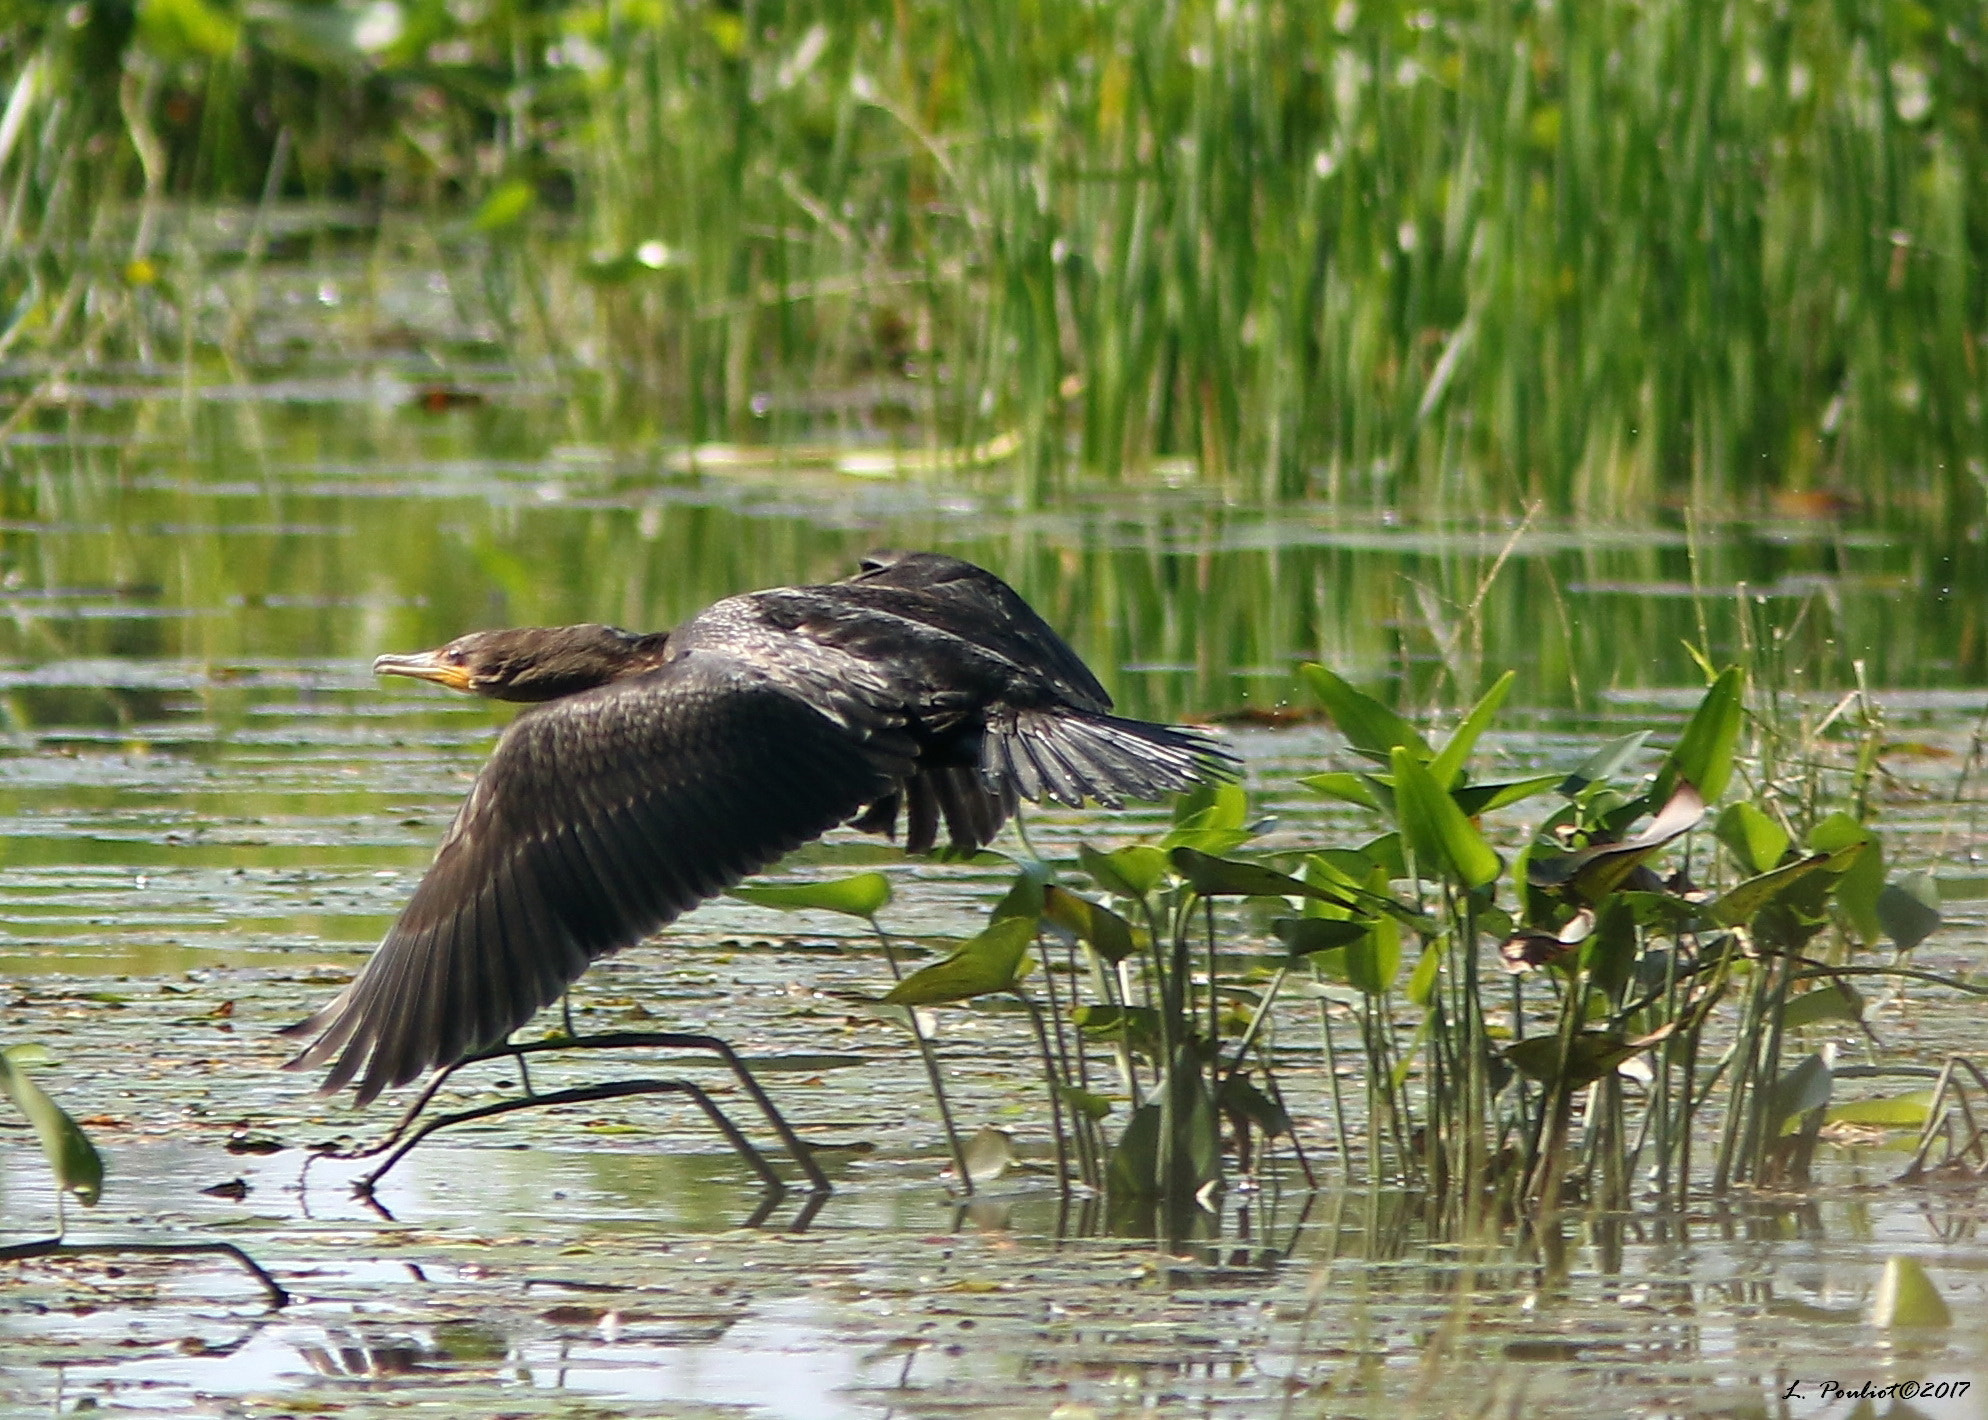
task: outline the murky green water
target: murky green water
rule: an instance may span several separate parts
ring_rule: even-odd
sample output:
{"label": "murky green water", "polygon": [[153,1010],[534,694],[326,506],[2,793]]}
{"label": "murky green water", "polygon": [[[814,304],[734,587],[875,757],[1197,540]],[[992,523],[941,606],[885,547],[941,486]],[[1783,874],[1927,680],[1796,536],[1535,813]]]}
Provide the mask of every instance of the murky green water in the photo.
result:
{"label": "murky green water", "polygon": [[[1660,511],[1645,528],[1446,527],[1235,507],[1196,487],[1107,488],[1051,513],[1015,509],[1001,475],[857,479],[824,454],[797,460],[589,444],[551,385],[455,365],[449,401],[424,396],[434,372],[411,358],[192,390],[146,370],[93,372],[0,445],[0,1033],[45,1042],[64,1062],[44,1080],[107,1146],[112,1182],[77,1237],[239,1242],[298,1295],[295,1307],[265,1316],[253,1285],[223,1264],[108,1257],[13,1266],[0,1302],[0,1403],[23,1415],[87,1408],[268,1415],[433,1405],[461,1414],[890,1415],[1763,1414],[1852,1415],[1821,1383],[1973,1381],[1973,1393],[1862,1414],[1988,1415],[1988,1263],[1981,1197],[1891,1187],[1901,1156],[1876,1146],[1831,1150],[1822,1191],[1693,1216],[1581,1222],[1563,1263],[1432,1243],[1400,1197],[1302,1193],[1288,1169],[1228,1203],[1216,1236],[1177,1255],[1107,1238],[1027,1173],[963,1211],[947,1200],[937,1125],[903,1035],[851,1003],[887,979],[880,957],[844,923],[716,902],[667,940],[594,969],[575,997],[581,1025],[714,1030],[757,1056],[796,1057],[767,1081],[806,1134],[851,1146],[830,1160],[839,1191],[805,1234],[745,1226],[759,1200],[748,1175],[681,1100],[602,1105],[463,1132],[416,1155],[380,1191],[389,1220],[347,1196],[352,1164],[300,1169],[309,1144],[376,1133],[390,1116],[317,1099],[269,1033],[319,1002],[356,966],[412,886],[499,722],[488,708],[371,678],[367,662],[483,624],[599,619],[657,628],[742,588],[840,576],[874,544],[936,546],[996,567],[1065,630],[1130,710],[1177,717],[1279,706],[1295,659],[1319,656],[1364,680],[1400,677],[1410,703],[1450,703],[1489,668],[1520,667],[1521,730],[1496,746],[1512,762],[1561,764],[1611,720],[1677,712],[1696,679],[1683,640],[1729,656],[1747,640],[1790,691],[1822,695],[1866,677],[1910,751],[1892,762],[1887,815],[1901,861],[1933,862],[1948,887],[1948,924],[1926,964],[1969,970],[1982,952],[1975,795],[1956,778],[1984,707],[1983,556],[1975,531],[1891,529],[1795,519],[1705,529]],[[949,1012],[942,1044],[962,1116],[1014,1130],[1026,1155],[1046,1153],[1046,1127],[1018,1023],[994,1012]],[[891,924],[913,937],[968,931],[998,872],[897,862]],[[1277,787],[1332,753],[1325,730],[1231,728],[1284,831],[1340,823]],[[1886,1256],[1922,1258],[1956,1314],[1950,1332],[1886,1338],[1863,1319]],[[0,1126],[0,1204],[12,1237],[45,1232],[51,1199],[29,1138]],[[1885,1021],[1886,1043],[1931,1056],[1972,1039],[1978,1014],[1924,1004]],[[1153,812],[1041,815],[1033,836],[1050,854],[1158,824]],[[600,1077],[586,1062],[534,1072],[540,1087]],[[802,865],[858,861],[869,853],[841,836]],[[495,1065],[463,1097],[509,1086]],[[281,1152],[230,1152],[248,1134]]]}

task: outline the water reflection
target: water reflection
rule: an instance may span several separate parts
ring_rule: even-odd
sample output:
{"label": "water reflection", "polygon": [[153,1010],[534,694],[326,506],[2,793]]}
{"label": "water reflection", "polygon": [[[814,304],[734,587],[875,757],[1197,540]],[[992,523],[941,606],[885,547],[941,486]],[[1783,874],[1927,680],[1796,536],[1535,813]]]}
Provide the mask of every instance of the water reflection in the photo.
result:
{"label": "water reflection", "polygon": [[[180,696],[15,680],[6,705],[18,731],[66,723],[124,728],[193,713],[222,714],[231,682],[253,707],[263,674],[310,660],[348,667],[388,647],[435,644],[472,625],[602,619],[642,628],[663,627],[738,589],[842,576],[875,543],[939,547],[996,566],[1072,638],[1133,713],[1165,717],[1280,701],[1295,659],[1320,656],[1362,678],[1405,678],[1411,699],[1451,699],[1490,666],[1518,666],[1527,704],[1602,712],[1613,690],[1693,682],[1680,642],[1710,640],[1715,657],[1747,645],[1774,658],[1794,686],[1847,684],[1858,659],[1878,687],[1977,685],[1984,675],[1984,547],[1962,530],[1850,527],[1828,520],[1765,520],[1689,530],[1672,517],[1643,528],[1546,526],[1466,528],[1342,516],[1327,507],[1251,508],[1196,488],[1101,489],[1050,514],[1009,512],[1001,485],[963,476],[877,483],[779,463],[729,463],[715,473],[687,473],[656,452],[559,447],[544,435],[535,405],[477,407],[440,424],[398,412],[365,418],[311,404],[185,408],[151,403],[75,415],[5,449],[0,475],[0,655],[26,671],[108,657],[186,667]],[[103,422],[148,434],[116,448],[83,440]]]}
{"label": "water reflection", "polygon": [[[410,1160],[407,1185],[428,1211],[420,1230],[363,1222],[357,1209],[288,1232],[275,1217],[258,1224],[299,1304],[268,1320],[217,1313],[211,1300],[175,1314],[144,1298],[216,1296],[207,1277],[141,1261],[115,1272],[97,1262],[23,1274],[0,1326],[8,1360],[59,1359],[59,1369],[0,1367],[10,1404],[135,1397],[319,1395],[327,1403],[350,1391],[508,1410],[521,1394],[588,1395],[620,1405],[731,1406],[762,1417],[939,1416],[959,1407],[1126,1406],[1254,1416],[1297,1396],[1306,1408],[1353,1415],[1456,1414],[1455,1395],[1525,1394],[1538,1414],[1768,1412],[1791,1381],[1962,1377],[1981,1353],[1988,1278],[1946,1260],[1947,1241],[1978,1226],[1981,1202],[1971,1195],[1856,1191],[1862,1156],[1833,1156],[1831,1184],[1819,1197],[1751,1202],[1692,1215],[1570,1216],[1556,1251],[1434,1237],[1421,1199],[1394,1191],[1293,1195],[1277,1187],[1232,1197],[1196,1240],[1162,1251],[1098,1238],[1047,1189],[1026,1188],[937,1212],[929,1187],[850,1178],[807,1235],[735,1231],[740,1179],[719,1157],[461,1149]],[[1874,1349],[1865,1316],[1886,1255],[1921,1253],[1963,1322],[1956,1330]],[[183,1159],[136,1152],[113,1161],[127,1179],[184,1172]],[[281,1157],[249,1159],[263,1200],[283,1198]],[[1980,1405],[1951,1399],[1915,1402],[1929,1417],[1979,1416]],[[1814,1391],[1784,1414],[1848,1417]]]}

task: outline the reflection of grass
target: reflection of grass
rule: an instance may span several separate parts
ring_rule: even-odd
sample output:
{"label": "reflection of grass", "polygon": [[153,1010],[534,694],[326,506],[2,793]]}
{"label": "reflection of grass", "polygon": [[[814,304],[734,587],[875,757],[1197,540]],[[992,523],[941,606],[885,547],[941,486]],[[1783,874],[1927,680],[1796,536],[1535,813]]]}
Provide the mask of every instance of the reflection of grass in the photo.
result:
{"label": "reflection of grass", "polygon": [[[1452,706],[1483,687],[1486,667],[1517,667],[1526,702],[1611,715],[1623,692],[1690,678],[1686,640],[1725,660],[1758,652],[1781,663],[1790,692],[1840,690],[1860,657],[1873,687],[1970,684],[1988,668],[1981,587],[1988,565],[1965,529],[1900,521],[1889,538],[1792,524],[1629,530],[1535,518],[1502,563],[1510,528],[1392,527],[1354,515],[1249,512],[1180,494],[1102,499],[1068,522],[1009,517],[988,474],[966,485],[974,512],[847,513],[850,480],[786,493],[773,516],[763,511],[776,490],[722,474],[699,480],[565,463],[549,455],[567,435],[552,416],[496,407],[447,415],[230,405],[193,411],[168,397],[73,419],[72,432],[152,439],[129,447],[15,446],[0,474],[0,578],[0,661],[29,666],[111,657],[186,663],[183,680],[116,690],[71,677],[0,685],[0,715],[14,734],[93,724],[142,741],[196,708],[227,737],[256,732],[268,700],[321,680],[316,705],[380,706],[362,664],[380,651],[430,647],[469,627],[598,619],[651,630],[743,589],[844,577],[871,546],[930,546],[979,560],[1012,581],[1100,672],[1130,714],[1168,718],[1289,702],[1293,663],[1318,658],[1363,686],[1393,682],[1409,707]],[[495,722],[484,712],[428,700],[457,735],[474,738]]]}
{"label": "reflection of grass", "polygon": [[[1039,497],[1072,467],[1119,474],[1180,462],[1264,495],[1326,492],[1340,502],[1627,510],[1663,500],[1746,500],[1759,485],[1847,487],[1879,501],[1970,496],[1979,473],[1982,198],[1981,34],[1973,19],[1922,25],[1867,8],[1595,4],[1515,13],[1466,5],[1044,7],[1020,25],[978,8],[919,3],[872,11],[804,2],[747,22],[722,9],[493,1],[472,11],[426,3],[387,8],[264,7],[246,17],[225,0],[139,6],[22,11],[0,81],[21,103],[0,157],[9,218],[0,236],[0,352],[241,354],[260,271],[332,250],[327,230],[287,231],[264,197],[384,198],[379,252],[446,270],[450,300],[522,359],[577,359],[594,399],[626,425],[710,439],[840,432],[917,451],[972,450],[1014,435],[1018,488]],[[219,238],[172,204],[185,199],[246,204]]]}

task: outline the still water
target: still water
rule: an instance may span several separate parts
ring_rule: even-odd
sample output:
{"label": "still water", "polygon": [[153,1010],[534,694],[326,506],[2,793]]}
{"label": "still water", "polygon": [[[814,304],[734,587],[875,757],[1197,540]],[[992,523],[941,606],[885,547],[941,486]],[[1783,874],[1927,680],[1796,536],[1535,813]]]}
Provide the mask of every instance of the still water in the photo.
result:
{"label": "still water", "polygon": [[[1338,820],[1283,787],[1336,753],[1332,735],[1301,717],[1290,668],[1315,657],[1418,708],[1450,708],[1507,665],[1521,674],[1500,757],[1557,768],[1620,723],[1676,718],[1702,683],[1686,643],[1717,660],[1748,654],[1796,706],[1871,687],[1901,749],[1885,822],[1948,889],[1948,924],[1921,962],[1971,970],[1983,945],[1971,763],[1975,722],[1988,707],[1981,532],[1778,515],[1714,527],[1662,508],[1642,527],[1482,526],[1235,505],[1188,480],[1089,489],[1048,511],[1018,506],[1000,472],[857,476],[890,460],[589,442],[557,393],[496,368],[452,365],[446,388],[413,359],[194,388],[142,367],[73,376],[0,447],[0,1031],[59,1057],[42,1079],[106,1147],[111,1182],[75,1237],[238,1242],[280,1277],[298,1303],[266,1315],[250,1281],[220,1262],[108,1257],[11,1265],[0,1301],[0,1404],[21,1415],[107,1409],[259,1415],[434,1406],[456,1413],[736,1416],[1509,1414],[1988,1415],[1988,1264],[1979,1194],[1897,1189],[1897,1141],[1830,1149],[1824,1189],[1694,1214],[1583,1220],[1563,1263],[1432,1243],[1406,1198],[1298,1190],[1288,1168],[1226,1204],[1217,1235],[1177,1254],[1105,1237],[1025,1170],[968,1207],[948,1199],[937,1123],[903,1035],[859,1006],[887,979],[875,948],[846,923],[715,902],[654,947],[596,967],[574,997],[581,1025],[713,1030],[773,1064],[766,1078],[805,1133],[830,1142],[839,1191],[806,1232],[786,1232],[796,1198],[755,1229],[751,1179],[681,1102],[602,1105],[444,1137],[386,1181],[383,1216],[348,1197],[349,1164],[301,1168],[309,1144],[376,1135],[391,1116],[317,1098],[271,1036],[346,980],[412,887],[502,714],[368,674],[374,654],[431,646],[470,626],[596,619],[655,629],[738,589],[841,576],[873,545],[926,546],[974,558],[1007,576],[1075,643],[1130,713],[1221,722],[1281,827],[1330,830]],[[963,1118],[1012,1130],[1025,1158],[1048,1148],[1021,1030],[998,1012],[948,1012],[941,1046]],[[794,871],[882,861],[898,889],[887,923],[912,939],[964,934],[1002,883],[999,869],[909,863],[840,835]],[[1955,1313],[1951,1330],[1900,1339],[1866,1324],[1876,1278],[1890,1255],[1922,1259]],[[10,1238],[45,1234],[53,1204],[28,1135],[0,1132],[0,1202]],[[1052,856],[1158,826],[1159,812],[1040,815],[1034,840]],[[1927,1002],[1883,1029],[1926,1058],[1975,1038],[1966,1012]],[[1865,1410],[1824,1387],[1923,1382],[1909,1408]],[[596,1077],[547,1066],[540,1087]]]}

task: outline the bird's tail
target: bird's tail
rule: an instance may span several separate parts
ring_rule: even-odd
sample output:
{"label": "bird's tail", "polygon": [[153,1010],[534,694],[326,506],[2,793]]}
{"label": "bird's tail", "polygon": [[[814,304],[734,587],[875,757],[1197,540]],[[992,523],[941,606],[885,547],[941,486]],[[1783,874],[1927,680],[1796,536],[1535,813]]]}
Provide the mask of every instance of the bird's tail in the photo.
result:
{"label": "bird's tail", "polygon": [[1240,772],[1240,761],[1208,735],[1187,729],[1092,712],[1059,709],[1025,710],[989,722],[981,770],[990,787],[1004,787],[1038,803],[1049,798],[1075,808],[1088,799],[1116,809],[1125,799],[1156,800],[1200,782],[1234,779]]}

